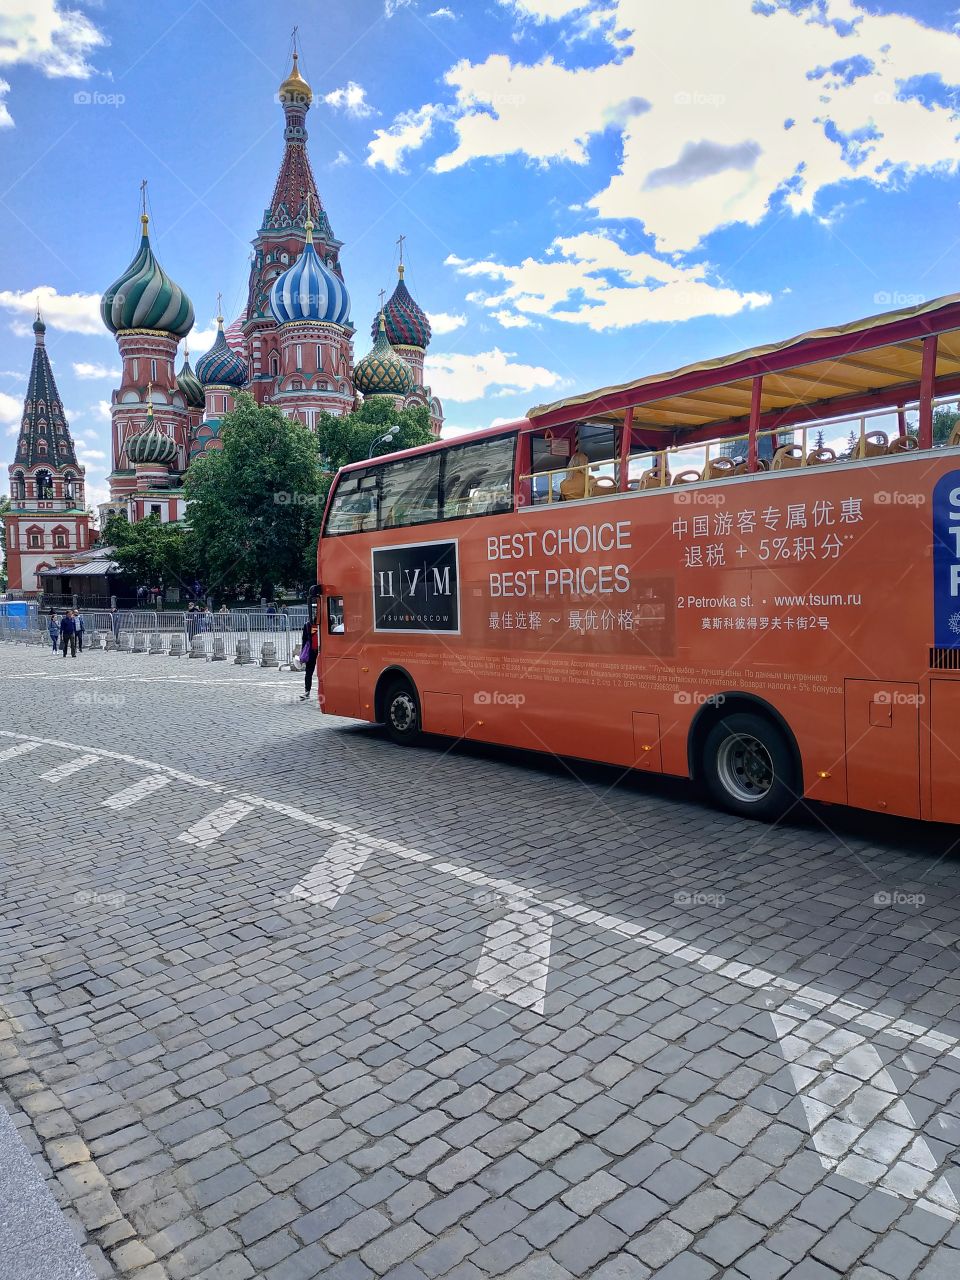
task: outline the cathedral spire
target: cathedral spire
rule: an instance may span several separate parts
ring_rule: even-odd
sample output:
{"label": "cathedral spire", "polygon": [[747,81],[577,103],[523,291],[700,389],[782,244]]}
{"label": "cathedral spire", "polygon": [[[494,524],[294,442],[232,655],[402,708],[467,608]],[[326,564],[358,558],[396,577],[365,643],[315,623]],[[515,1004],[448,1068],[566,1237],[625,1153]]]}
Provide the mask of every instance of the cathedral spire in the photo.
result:
{"label": "cathedral spire", "polygon": [[42,318],[38,303],[36,319],[33,323],[35,346],[14,463],[23,467],[43,466],[53,471],[65,466],[78,467],[77,457],[45,345],[46,326]]}

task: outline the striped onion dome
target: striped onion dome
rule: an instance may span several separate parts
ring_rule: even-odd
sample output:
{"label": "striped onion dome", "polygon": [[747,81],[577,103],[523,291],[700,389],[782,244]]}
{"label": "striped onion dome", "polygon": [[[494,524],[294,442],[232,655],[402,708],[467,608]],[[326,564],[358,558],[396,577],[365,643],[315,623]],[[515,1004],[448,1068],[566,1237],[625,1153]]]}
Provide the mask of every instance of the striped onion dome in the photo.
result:
{"label": "striped onion dome", "polygon": [[149,217],[144,213],[141,217],[142,233],[140,246],[136,256],[124,273],[110,287],[101,298],[101,318],[111,332],[134,329],[153,329],[183,338],[194,324],[194,308],[187,294],[162,270],[153,253],[148,236]]}
{"label": "striped onion dome", "polygon": [[213,385],[226,385],[239,388],[246,384],[248,375],[245,363],[228,345],[223,328],[223,315],[217,315],[218,331],[216,339],[210,350],[199,358],[196,369],[197,378],[204,386]]}
{"label": "striped onion dome", "polygon": [[203,388],[189,362],[189,352],[185,350],[184,355],[184,362],[177,376],[177,385],[183,395],[188,407],[196,409],[205,407],[205,396]]}
{"label": "striped onion dome", "polygon": [[319,258],[313,243],[313,223],[308,218],[306,222],[306,244],[298,260],[275,280],[271,290],[269,302],[271,312],[278,324],[302,321],[319,321],[349,326],[350,300],[346,287],[340,277]]}
{"label": "striped onion dome", "polygon": [[173,439],[160,431],[153,418],[152,404],[148,408],[146,424],[143,429],[127,440],[126,449],[128,459],[135,465],[149,464],[168,465],[176,456],[176,445]]}
{"label": "striped onion dome", "polygon": [[[394,292],[383,310],[387,337],[392,345],[405,345],[425,349],[431,340],[432,330],[426,314],[414,300],[404,281],[404,267],[402,263],[398,266],[399,280]],[[378,320],[374,319],[370,335],[375,339],[378,331]]]}
{"label": "striped onion dome", "polygon": [[357,363],[354,372],[354,385],[365,395],[385,395],[404,396],[411,390],[414,384],[413,374],[406,361],[392,348],[386,333],[384,315],[381,311],[377,335],[372,350]]}

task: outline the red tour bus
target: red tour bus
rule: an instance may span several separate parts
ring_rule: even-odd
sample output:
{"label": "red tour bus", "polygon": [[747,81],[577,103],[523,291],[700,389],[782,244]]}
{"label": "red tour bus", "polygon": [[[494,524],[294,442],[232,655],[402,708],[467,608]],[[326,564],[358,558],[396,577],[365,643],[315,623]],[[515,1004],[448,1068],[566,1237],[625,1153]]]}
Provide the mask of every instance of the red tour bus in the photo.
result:
{"label": "red tour bus", "polygon": [[412,742],[423,732],[549,752],[702,781],[713,799],[739,815],[773,819],[800,797],[934,821],[960,822],[960,425],[944,440],[934,440],[935,405],[960,396],[960,294],[536,408],[522,421],[343,468],[329,494],[318,552],[321,704],[325,713],[383,723],[396,742]]}

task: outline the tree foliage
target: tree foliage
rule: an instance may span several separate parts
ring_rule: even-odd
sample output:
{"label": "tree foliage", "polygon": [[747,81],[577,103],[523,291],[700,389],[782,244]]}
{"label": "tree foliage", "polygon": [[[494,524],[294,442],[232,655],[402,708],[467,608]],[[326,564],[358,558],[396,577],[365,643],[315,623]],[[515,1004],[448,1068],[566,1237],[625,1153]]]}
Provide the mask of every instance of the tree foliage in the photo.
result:
{"label": "tree foliage", "polygon": [[164,523],[155,515],[131,525],[123,516],[112,515],[103,529],[102,542],[112,549],[114,557],[124,574],[135,581],[138,585],[167,587],[175,584],[183,586],[192,583],[195,570],[191,532],[181,523]]}
{"label": "tree foliage", "polygon": [[[223,417],[221,428],[222,449],[208,452],[192,462],[185,479],[188,514],[200,576],[208,591],[218,595],[235,594],[250,585],[269,599],[277,586],[295,587],[314,580],[315,569],[306,570],[307,563],[315,563],[316,534],[323,496],[316,434],[284,416],[276,406],[258,406],[250,395],[239,394],[235,411]],[[304,553],[312,541],[313,550],[308,562]]]}

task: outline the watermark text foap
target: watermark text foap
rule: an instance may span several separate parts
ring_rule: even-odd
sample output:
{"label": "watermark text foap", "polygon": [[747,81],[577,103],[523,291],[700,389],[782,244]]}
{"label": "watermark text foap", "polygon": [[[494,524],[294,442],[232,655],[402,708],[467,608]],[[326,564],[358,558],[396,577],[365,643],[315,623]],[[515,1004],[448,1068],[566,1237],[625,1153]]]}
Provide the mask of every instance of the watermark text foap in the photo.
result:
{"label": "watermark text foap", "polygon": [[679,890],[673,894],[674,905],[681,906],[699,906],[722,907],[727,902],[724,893],[707,890]]}
{"label": "watermark text foap", "polygon": [[306,493],[279,491],[273,494],[274,505],[321,506],[325,501],[325,495]]}
{"label": "watermark text foap", "polygon": [[475,693],[474,698],[475,705],[482,706],[511,706],[518,707],[523,706],[526,701],[525,695],[518,693],[510,693],[498,690],[487,691],[481,690]]}
{"label": "watermark text foap", "polygon": [[88,691],[81,691],[72,696],[73,705],[87,707],[114,707],[118,708],[124,706],[126,702],[126,696],[118,694],[110,694]]}
{"label": "watermark text foap", "polygon": [[873,700],[877,705],[896,706],[923,706],[926,701],[926,696],[921,693],[911,693],[900,690],[881,690],[875,693]]}
{"label": "watermark text foap", "polygon": [[88,890],[78,890],[74,896],[74,904],[79,907],[103,907],[119,909],[125,905],[127,895],[121,891],[100,892]]}
{"label": "watermark text foap", "polygon": [[719,107],[725,104],[727,99],[725,94],[695,90],[681,90],[674,94],[674,104],[680,106],[696,106]]}
{"label": "watermark text foap", "polygon": [[896,506],[908,506],[919,507],[925,505],[927,501],[927,494],[916,492],[894,491],[879,491],[874,494],[874,501],[875,505]]}
{"label": "watermark text foap", "polygon": [[710,506],[717,507],[725,505],[726,499],[725,495],[714,490],[690,490],[682,488],[673,493],[673,500],[676,505],[687,506]]}
{"label": "watermark text foap", "polygon": [[674,693],[674,705],[695,706],[712,706],[719,707],[723,705],[726,699],[725,694],[705,694],[699,691],[679,690]]}
{"label": "watermark text foap", "polygon": [[81,90],[74,93],[73,100],[75,105],[107,106],[117,108],[123,105],[127,99],[123,93],[106,93],[94,90]]}
{"label": "watermark text foap", "polygon": [[897,890],[880,890],[873,895],[873,903],[877,906],[903,906],[918,907],[924,905],[927,897],[922,893],[907,893]]}

